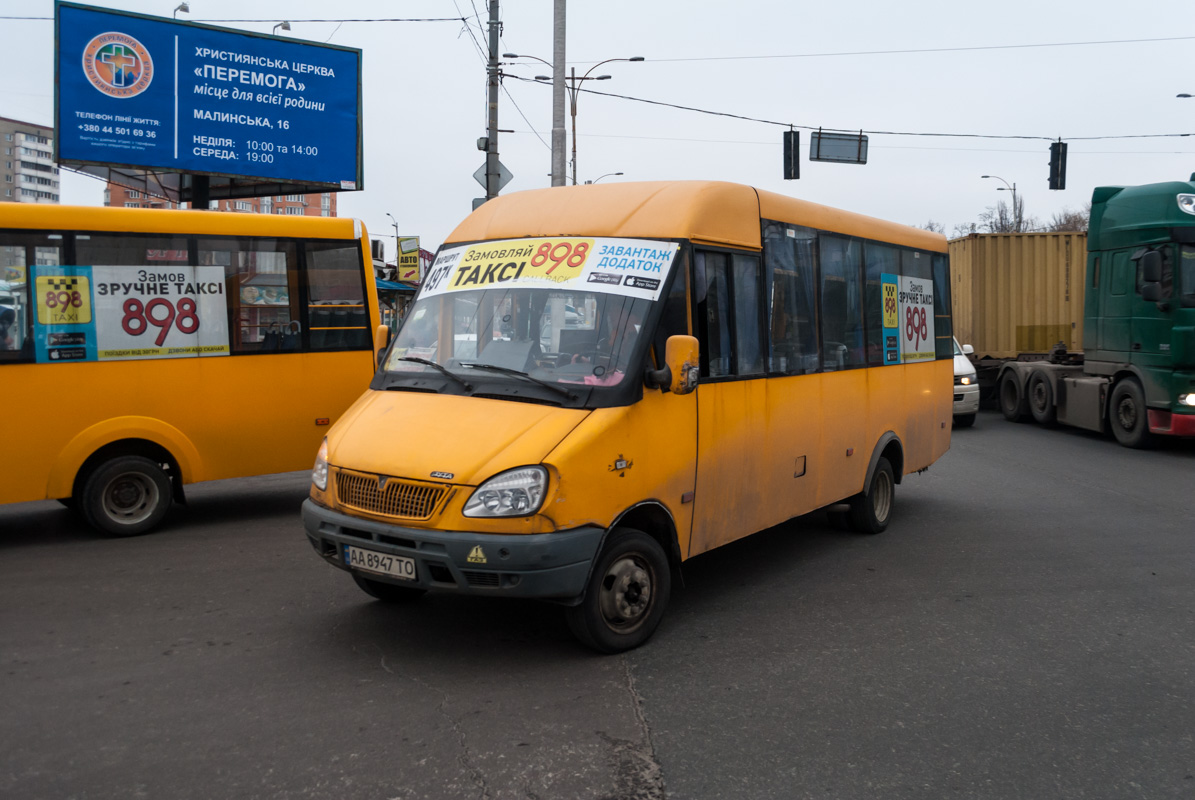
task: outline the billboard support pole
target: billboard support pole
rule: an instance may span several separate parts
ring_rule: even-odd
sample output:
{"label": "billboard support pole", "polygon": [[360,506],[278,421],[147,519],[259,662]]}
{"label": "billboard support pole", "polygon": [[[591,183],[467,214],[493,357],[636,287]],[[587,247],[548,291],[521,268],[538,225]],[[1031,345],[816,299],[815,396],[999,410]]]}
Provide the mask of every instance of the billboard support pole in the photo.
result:
{"label": "billboard support pole", "polygon": [[486,200],[492,199],[498,196],[500,185],[500,172],[498,148],[498,110],[499,64],[498,58],[500,22],[499,17],[499,0],[490,0],[488,83],[488,127],[487,134],[488,140],[486,160]]}
{"label": "billboard support pole", "polygon": [[191,201],[192,209],[208,210],[210,206],[210,180],[209,176],[203,175],[194,175],[192,178],[192,184]]}

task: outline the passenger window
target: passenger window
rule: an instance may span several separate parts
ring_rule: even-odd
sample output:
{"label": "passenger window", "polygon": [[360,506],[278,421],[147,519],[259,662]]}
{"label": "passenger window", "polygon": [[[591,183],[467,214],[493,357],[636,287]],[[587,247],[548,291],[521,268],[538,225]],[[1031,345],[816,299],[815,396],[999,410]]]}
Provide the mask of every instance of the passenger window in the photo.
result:
{"label": "passenger window", "polygon": [[59,266],[63,259],[63,238],[61,234],[30,233],[7,233],[0,233],[0,363],[33,360],[32,309],[29,300],[30,266]]}
{"label": "passenger window", "polygon": [[728,258],[727,254],[698,251],[695,257],[698,320],[702,374],[709,377],[721,377],[731,374],[730,313],[728,282]]}
{"label": "passenger window", "polygon": [[227,297],[231,353],[295,352],[301,349],[303,325],[300,318],[299,309],[295,245],[292,241],[258,238],[236,239],[201,239],[198,243],[198,266],[219,266],[224,268]]}
{"label": "passenger window", "polygon": [[901,275],[900,250],[893,246],[867,242],[864,247],[866,288],[865,299],[865,319],[867,335],[867,362],[869,366],[882,366],[884,362],[884,353],[882,307],[882,274]]}
{"label": "passenger window", "polygon": [[372,338],[363,280],[363,264],[360,247],[356,242],[347,246],[343,243],[313,242],[306,245],[306,268],[311,350],[369,349]]}
{"label": "passenger window", "polygon": [[734,366],[735,373],[739,375],[758,375],[764,372],[762,301],[762,284],[760,272],[760,260],[752,256],[734,254],[733,259],[733,288],[736,362]]}
{"label": "passenger window", "polygon": [[189,265],[189,245],[185,236],[150,236],[124,233],[116,234],[93,234],[76,234],[76,264],[94,266],[164,267]]}
{"label": "passenger window", "polygon": [[769,372],[792,375],[816,372],[819,366],[817,334],[814,322],[816,318],[816,252],[817,232],[812,229],[768,221],[763,225],[763,246],[771,309]]}
{"label": "passenger window", "polygon": [[935,328],[934,329],[936,341],[935,354],[937,358],[952,358],[954,348],[952,314],[952,289],[950,281],[949,258],[947,254],[937,253],[930,255],[933,273]]}
{"label": "passenger window", "polygon": [[865,366],[861,282],[861,246],[858,240],[823,234],[820,239],[822,347],[823,369],[830,371]]}

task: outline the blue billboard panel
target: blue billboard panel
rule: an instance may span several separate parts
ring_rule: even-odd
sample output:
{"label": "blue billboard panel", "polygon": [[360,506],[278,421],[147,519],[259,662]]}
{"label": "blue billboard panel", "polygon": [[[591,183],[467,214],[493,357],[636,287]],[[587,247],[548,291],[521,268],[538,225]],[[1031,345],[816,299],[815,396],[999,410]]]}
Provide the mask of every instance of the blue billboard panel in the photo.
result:
{"label": "blue billboard panel", "polygon": [[56,147],[59,161],[334,185],[342,189],[362,189],[361,136],[361,50],[290,40],[67,3],[56,4]]}

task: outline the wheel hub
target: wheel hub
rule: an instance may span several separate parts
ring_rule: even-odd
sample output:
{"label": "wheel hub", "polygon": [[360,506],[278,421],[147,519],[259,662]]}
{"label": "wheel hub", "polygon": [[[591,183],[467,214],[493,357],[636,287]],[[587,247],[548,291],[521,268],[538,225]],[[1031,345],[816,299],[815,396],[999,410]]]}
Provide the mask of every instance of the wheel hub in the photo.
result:
{"label": "wheel hub", "polygon": [[652,594],[652,580],[648,569],[635,558],[629,556],[618,560],[611,565],[603,582],[600,600],[600,607],[604,619],[610,627],[621,628],[637,625],[645,615],[651,604]]}

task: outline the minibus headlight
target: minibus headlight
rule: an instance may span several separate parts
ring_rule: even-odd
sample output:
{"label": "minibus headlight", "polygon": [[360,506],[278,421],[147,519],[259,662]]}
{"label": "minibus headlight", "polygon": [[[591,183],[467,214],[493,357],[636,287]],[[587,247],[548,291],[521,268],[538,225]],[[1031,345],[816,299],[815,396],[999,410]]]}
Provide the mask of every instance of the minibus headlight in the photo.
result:
{"label": "minibus headlight", "polygon": [[1179,394],[1177,401],[1179,405],[1190,407],[1195,407],[1195,392],[1191,393]]}
{"label": "minibus headlight", "polygon": [[973,373],[971,374],[961,375],[955,377],[955,384],[958,385],[967,386],[976,385],[977,383],[976,375]]}
{"label": "minibus headlight", "polygon": [[327,440],[325,437],[318,451],[312,473],[312,483],[321,491],[327,490],[328,474],[328,464],[327,459],[328,451]]}
{"label": "minibus headlight", "polygon": [[467,517],[496,517],[523,516],[535,513],[540,508],[547,490],[547,470],[539,466],[529,466],[503,472],[486,481],[476,489],[465,505],[463,513]]}

